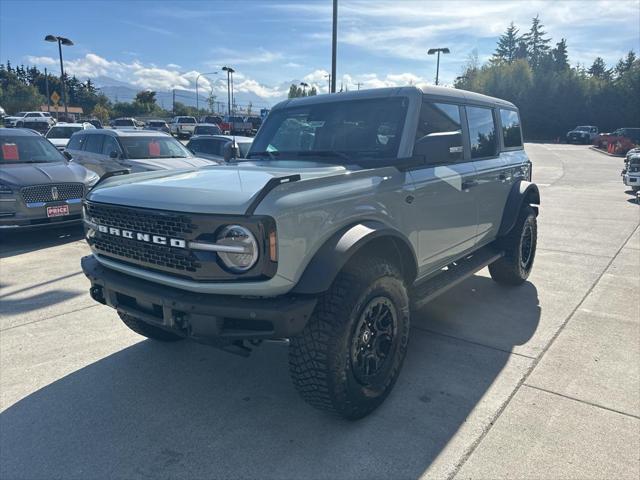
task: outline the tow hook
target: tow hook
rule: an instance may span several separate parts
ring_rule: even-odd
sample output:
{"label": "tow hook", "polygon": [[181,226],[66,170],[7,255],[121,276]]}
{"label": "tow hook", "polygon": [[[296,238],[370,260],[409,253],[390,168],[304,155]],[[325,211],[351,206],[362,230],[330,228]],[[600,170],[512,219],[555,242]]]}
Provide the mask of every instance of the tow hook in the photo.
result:
{"label": "tow hook", "polygon": [[95,285],[91,287],[89,292],[92,299],[101,304],[106,305],[106,301],[104,295],[103,290],[101,286],[99,286]]}

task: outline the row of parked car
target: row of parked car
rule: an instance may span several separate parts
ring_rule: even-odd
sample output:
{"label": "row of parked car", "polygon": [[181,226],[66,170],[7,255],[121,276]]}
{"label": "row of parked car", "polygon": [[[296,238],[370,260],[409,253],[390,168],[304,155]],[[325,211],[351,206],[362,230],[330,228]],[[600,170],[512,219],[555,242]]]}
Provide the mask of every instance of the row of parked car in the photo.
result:
{"label": "row of parked car", "polygon": [[640,192],[640,148],[633,148],[626,153],[624,167],[621,173],[624,185],[631,187],[632,191],[637,194]]}
{"label": "row of parked car", "polygon": [[114,119],[109,126],[113,128],[132,130],[157,130],[172,134],[180,139],[203,134],[226,134],[250,136],[256,133],[262,122],[262,118],[255,116],[244,117],[235,115],[227,116],[210,115],[199,118],[199,120],[192,116],[175,116],[169,122],[159,119],[153,119],[143,122],[132,117],[125,117]]}
{"label": "row of parked car", "polygon": [[249,137],[214,134],[194,134],[186,146],[164,131],[124,129],[100,129],[89,123],[59,123],[52,125],[44,136],[33,130],[24,128],[0,129],[0,216],[0,230],[56,225],[60,226],[81,221],[82,199],[100,180],[117,174],[211,166],[243,158],[247,155],[253,139]]}
{"label": "row of parked car", "polygon": [[640,145],[640,128],[621,128],[609,133],[601,133],[597,126],[587,125],[582,126],[577,126],[566,134],[567,143],[590,144],[597,148],[606,150],[610,153],[618,155],[625,155],[629,150],[633,149],[636,145]]}

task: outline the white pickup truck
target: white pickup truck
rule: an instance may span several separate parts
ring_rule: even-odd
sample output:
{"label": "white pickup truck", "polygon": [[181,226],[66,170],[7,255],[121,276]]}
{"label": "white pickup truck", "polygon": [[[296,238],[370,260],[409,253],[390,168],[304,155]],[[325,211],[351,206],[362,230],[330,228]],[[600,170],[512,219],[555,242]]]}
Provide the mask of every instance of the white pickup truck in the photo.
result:
{"label": "white pickup truck", "polygon": [[175,136],[179,139],[184,138],[188,138],[192,136],[194,132],[195,128],[197,124],[195,117],[189,116],[175,116],[172,120],[169,126],[171,134]]}

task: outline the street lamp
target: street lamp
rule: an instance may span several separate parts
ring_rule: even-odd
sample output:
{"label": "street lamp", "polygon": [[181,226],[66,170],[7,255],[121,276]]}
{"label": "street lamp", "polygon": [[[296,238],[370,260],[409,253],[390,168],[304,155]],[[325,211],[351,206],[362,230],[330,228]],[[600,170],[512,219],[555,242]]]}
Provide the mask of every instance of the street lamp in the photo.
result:
{"label": "street lamp", "polygon": [[230,118],[231,114],[231,95],[230,84],[231,74],[235,72],[236,71],[232,68],[227,66],[223,66],[222,70],[227,72],[227,80],[228,102],[228,115]]}
{"label": "street lamp", "polygon": [[303,88],[303,96],[306,96],[306,89],[309,85],[308,84],[304,82],[300,82],[300,86],[304,87]]}
{"label": "street lamp", "polygon": [[195,84],[196,90],[196,110],[199,111],[199,102],[198,85],[198,81],[201,76],[213,74],[218,74],[218,70],[214,72],[209,72],[201,73],[197,75]]}
{"label": "street lamp", "polygon": [[68,117],[68,111],[66,95],[66,85],[64,79],[64,73],[62,52],[61,45],[70,46],[74,46],[73,42],[69,39],[64,37],[51,35],[47,35],[44,40],[49,42],[58,43],[59,51],[59,55],[61,74],[61,79],[62,93],[65,110],[65,116]]}
{"label": "street lamp", "polygon": [[449,54],[450,52],[449,48],[433,48],[428,50],[428,55],[432,55],[437,53],[437,64],[436,79],[435,83],[436,87],[438,85],[439,75],[439,73],[440,53],[445,54]]}

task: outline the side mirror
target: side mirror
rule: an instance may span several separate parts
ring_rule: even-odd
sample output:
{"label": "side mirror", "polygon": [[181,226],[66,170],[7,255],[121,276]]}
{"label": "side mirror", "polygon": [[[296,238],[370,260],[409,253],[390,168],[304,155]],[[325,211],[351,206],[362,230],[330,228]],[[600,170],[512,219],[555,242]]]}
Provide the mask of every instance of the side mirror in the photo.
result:
{"label": "side mirror", "polygon": [[68,151],[64,150],[63,153],[64,157],[68,160],[66,161],[72,161],[72,156]]}
{"label": "side mirror", "polygon": [[223,157],[225,162],[229,162],[231,159],[240,157],[239,156],[239,150],[237,144],[233,144],[231,141],[224,146],[224,150]]}
{"label": "side mirror", "polygon": [[462,136],[460,132],[446,132],[442,133],[434,133],[423,137],[417,140],[414,146],[413,156],[423,156],[427,165],[450,163],[460,161],[463,157]]}
{"label": "side mirror", "polygon": [[110,158],[114,159],[118,159],[119,157],[119,153],[116,151],[111,151],[109,155]]}

